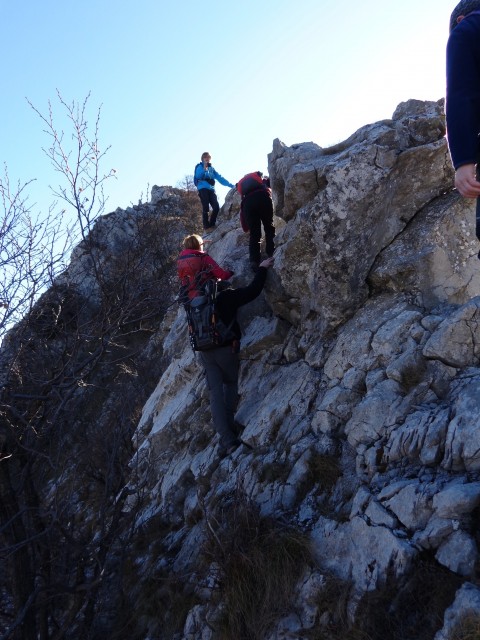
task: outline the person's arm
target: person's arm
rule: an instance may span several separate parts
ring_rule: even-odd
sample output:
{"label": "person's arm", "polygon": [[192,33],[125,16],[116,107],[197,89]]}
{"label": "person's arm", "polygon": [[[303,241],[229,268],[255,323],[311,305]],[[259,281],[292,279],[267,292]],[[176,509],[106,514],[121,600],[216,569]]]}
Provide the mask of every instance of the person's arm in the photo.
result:
{"label": "person's arm", "polygon": [[476,176],[476,165],[471,163],[459,166],[455,173],[455,185],[461,195],[468,198],[476,198],[480,196],[480,182],[477,181]]}
{"label": "person's arm", "polygon": [[220,267],[216,261],[207,254],[204,258],[204,263],[210,267],[210,273],[216,278],[223,280],[227,280],[233,276],[234,272],[230,270],[226,270]]}
{"label": "person's arm", "polygon": [[212,171],[215,178],[219,182],[223,185],[232,188],[236,187],[222,176],[212,167]]}
{"label": "person's arm", "polygon": [[223,306],[234,312],[240,307],[254,300],[260,294],[264,287],[266,281],[268,268],[273,266],[274,258],[270,257],[260,263],[259,268],[254,278],[250,284],[245,287],[224,291],[219,294],[219,305]]}
{"label": "person's arm", "polygon": [[463,20],[461,24],[455,28],[450,36],[447,47],[447,83],[446,106],[447,136],[452,162],[456,171],[455,183],[460,193],[467,197],[476,197],[480,195],[480,185],[475,178],[475,165],[477,161],[478,147],[478,135],[480,131],[480,16],[473,16]]}

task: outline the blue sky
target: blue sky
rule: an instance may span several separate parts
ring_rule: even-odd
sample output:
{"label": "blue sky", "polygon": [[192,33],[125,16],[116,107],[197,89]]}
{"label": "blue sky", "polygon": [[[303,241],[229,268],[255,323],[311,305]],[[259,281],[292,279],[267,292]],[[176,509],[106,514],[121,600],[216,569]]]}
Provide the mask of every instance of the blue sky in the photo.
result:
{"label": "blue sky", "polygon": [[[310,140],[325,147],[344,139],[364,124],[390,117],[398,103],[408,99],[437,100],[445,95],[445,51],[449,16],[456,2],[444,0],[405,0],[394,2],[374,0],[261,0],[194,2],[190,0],[85,0],[74,2],[70,0],[0,0],[0,57],[2,88],[0,107],[0,161],[7,164],[11,180],[36,180],[29,188],[30,200],[40,210],[47,210],[53,199],[48,188],[60,182],[41,149],[49,143],[41,122],[26,101],[26,97],[44,114],[51,99],[60,129],[64,126],[56,98],[57,88],[67,102],[82,101],[90,91],[91,122],[101,104],[100,145],[111,146],[102,168],[115,168],[117,179],[106,184],[107,211],[136,204],[149,185],[175,185],[192,171],[202,152],[209,150],[214,167],[232,183],[251,170],[267,171],[267,156],[276,137],[289,145]],[[217,191],[222,202],[228,189],[219,185]]]}

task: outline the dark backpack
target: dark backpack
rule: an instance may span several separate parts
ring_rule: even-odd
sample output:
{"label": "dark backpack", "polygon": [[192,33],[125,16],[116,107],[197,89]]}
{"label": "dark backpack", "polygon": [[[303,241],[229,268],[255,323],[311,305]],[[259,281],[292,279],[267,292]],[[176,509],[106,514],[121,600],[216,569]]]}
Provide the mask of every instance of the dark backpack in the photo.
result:
{"label": "dark backpack", "polygon": [[202,166],[203,166],[203,163],[201,162],[196,164],[194,169],[193,176],[194,185],[197,186],[198,186],[199,179],[196,177],[196,173],[197,167]]}
{"label": "dark backpack", "polygon": [[234,320],[227,326],[218,316],[216,308],[217,288],[218,282],[215,280],[210,280],[205,283],[204,294],[196,297],[192,299],[184,305],[186,311],[188,323],[190,343],[194,351],[204,351],[230,344],[239,339],[237,335],[233,330]]}
{"label": "dark backpack", "polygon": [[242,197],[247,195],[252,192],[261,189],[266,189],[266,186],[263,180],[263,177],[261,172],[258,171],[247,174],[237,183],[236,187],[238,191]]}

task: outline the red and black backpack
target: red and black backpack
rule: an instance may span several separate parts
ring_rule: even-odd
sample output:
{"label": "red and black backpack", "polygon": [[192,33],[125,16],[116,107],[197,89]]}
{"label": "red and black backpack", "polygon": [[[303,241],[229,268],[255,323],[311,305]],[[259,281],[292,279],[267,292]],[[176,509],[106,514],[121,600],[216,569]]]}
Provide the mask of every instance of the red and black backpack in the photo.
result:
{"label": "red and black backpack", "polygon": [[177,271],[181,286],[181,297],[187,299],[191,299],[202,294],[205,283],[213,277],[211,273],[212,269],[211,265],[207,264],[204,256],[193,253],[179,256],[177,260]]}
{"label": "red and black backpack", "polygon": [[218,281],[210,279],[205,284],[202,295],[196,296],[184,304],[187,317],[189,336],[191,346],[194,351],[204,351],[235,343],[238,345],[239,337],[234,329],[235,321],[234,317],[228,326],[224,323],[218,315],[216,305],[218,289]]}
{"label": "red and black backpack", "polygon": [[263,176],[261,172],[258,171],[247,174],[238,182],[236,186],[237,190],[240,194],[243,197],[254,191],[266,188],[265,184],[263,180]]}

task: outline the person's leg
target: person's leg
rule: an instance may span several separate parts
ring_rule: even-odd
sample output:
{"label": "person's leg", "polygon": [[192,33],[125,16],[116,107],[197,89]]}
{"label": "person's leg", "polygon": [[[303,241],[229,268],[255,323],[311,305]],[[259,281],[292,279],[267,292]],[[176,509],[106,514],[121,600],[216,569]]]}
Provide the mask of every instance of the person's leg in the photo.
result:
{"label": "person's leg", "polygon": [[220,434],[221,446],[227,448],[236,441],[236,435],[229,425],[227,414],[227,409],[224,396],[224,375],[221,367],[217,361],[216,357],[218,349],[214,349],[204,352],[200,352],[200,358],[205,368],[210,395],[210,401],[212,417],[215,430]]}
{"label": "person's leg", "polygon": [[[480,242],[480,198],[476,198],[476,237]],[[477,181],[480,181],[480,151],[479,151],[477,160],[476,171],[476,177]],[[480,250],[477,257],[480,259]]]}
{"label": "person's leg", "polygon": [[209,195],[209,189],[200,189],[198,192],[201,201],[202,207],[202,220],[204,229],[208,228],[209,222],[208,223],[209,204],[210,200]]}
{"label": "person's leg", "polygon": [[244,201],[244,215],[250,230],[249,245],[249,254],[251,263],[258,265],[261,261],[260,245],[261,239],[261,220],[255,205],[254,194],[250,195]]}
{"label": "person's leg", "polygon": [[209,201],[212,208],[212,212],[209,223],[209,227],[214,227],[216,223],[217,218],[219,211],[219,206],[218,199],[216,194],[214,190],[209,190]]}
{"label": "person's leg", "polygon": [[261,219],[265,235],[265,248],[267,256],[270,257],[273,255],[275,247],[274,241],[275,235],[275,228],[273,222],[273,203],[270,197],[267,195],[264,199],[261,210]]}
{"label": "person's leg", "polygon": [[216,350],[216,360],[222,371],[223,377],[223,384],[224,400],[227,422],[233,434],[237,432],[234,418],[238,402],[238,385],[239,363],[238,354],[233,352],[231,346],[227,346]]}

